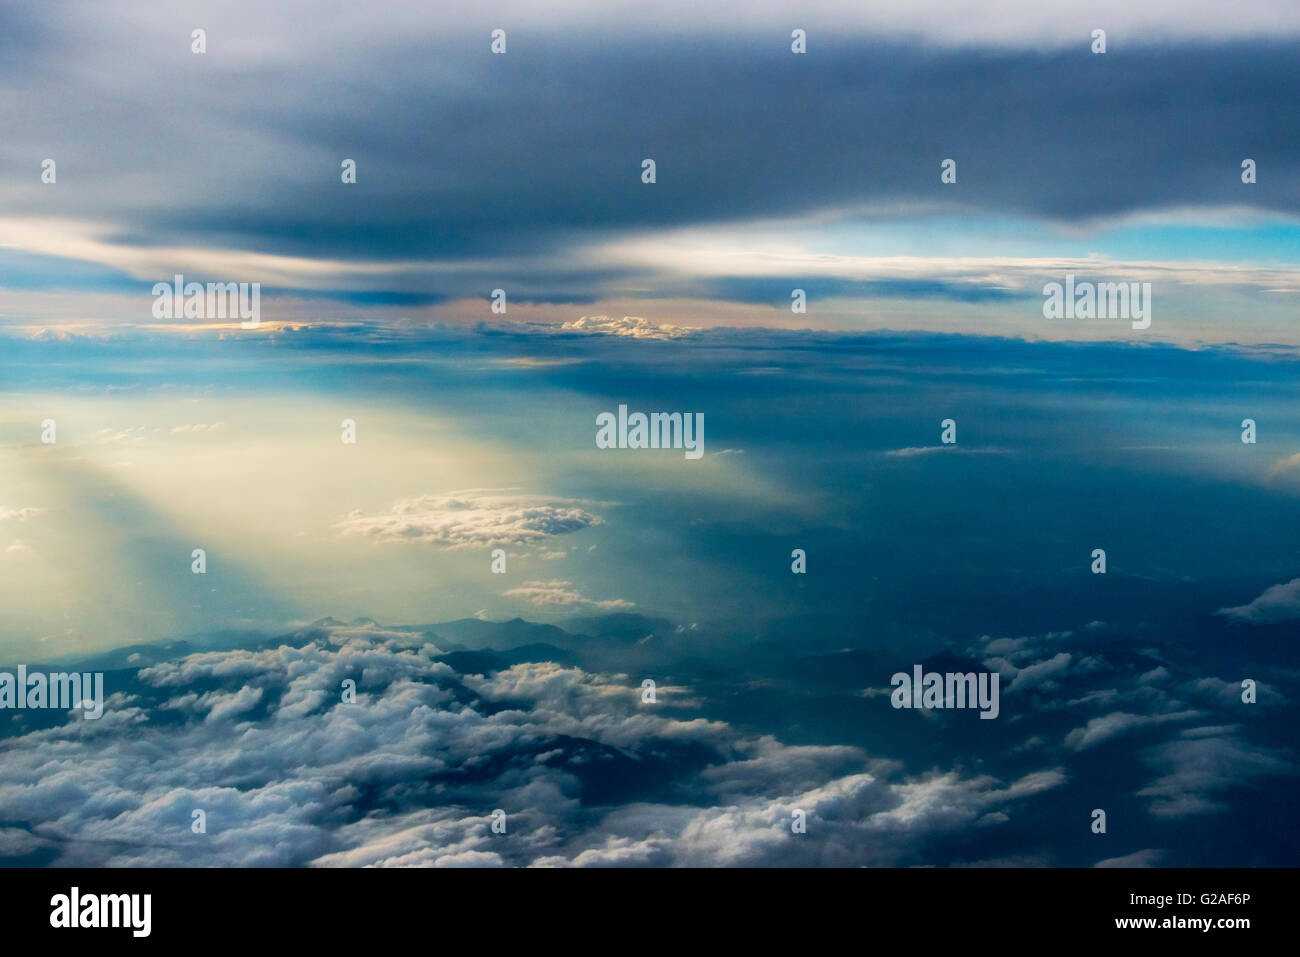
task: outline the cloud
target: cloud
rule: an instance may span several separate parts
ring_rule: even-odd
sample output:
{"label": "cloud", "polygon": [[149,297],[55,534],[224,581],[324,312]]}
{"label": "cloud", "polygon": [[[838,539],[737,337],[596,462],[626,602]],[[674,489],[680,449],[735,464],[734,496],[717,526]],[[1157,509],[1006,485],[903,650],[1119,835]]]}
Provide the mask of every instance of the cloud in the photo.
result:
{"label": "cloud", "polygon": [[968,447],[955,444],[912,447],[905,447],[886,451],[885,455],[892,457],[911,457],[934,454],[939,452],[957,454],[985,454],[1002,455],[1011,454],[1009,449],[990,447]]}
{"label": "cloud", "polygon": [[[968,654],[981,658],[995,656],[1008,662],[1017,662],[1036,657],[1044,653],[1054,645],[1058,645],[1072,636],[1072,631],[1061,631],[1042,634],[1016,637],[981,635],[976,648],[969,649]],[[1009,670],[1016,671],[1019,666],[1012,666]]]}
{"label": "cloud", "polygon": [[[1244,691],[1242,680],[1231,681],[1207,675],[1182,686],[1184,691],[1203,697],[1221,706],[1235,709],[1241,704]],[[1256,679],[1256,707],[1267,709],[1284,705],[1289,701],[1276,687]]]}
{"label": "cloud", "polygon": [[616,319],[603,316],[583,316],[576,320],[562,322],[560,328],[564,331],[620,336],[642,339],[672,339],[683,338],[699,331],[695,328],[656,323],[643,318],[626,316],[621,319]]}
{"label": "cloud", "polygon": [[397,502],[388,512],[370,516],[357,511],[335,525],[344,535],[361,535],[378,541],[429,544],[448,549],[500,545],[521,545],[603,524],[603,518],[586,510],[590,503],[550,496],[519,494],[504,490],[484,490],[480,489],[425,496]]}
{"label": "cloud", "polygon": [[1095,746],[1134,729],[1176,721],[1191,720],[1201,716],[1201,711],[1184,711],[1169,714],[1141,715],[1118,712],[1095,718],[1089,720],[1085,727],[1074,729],[1067,734],[1064,741],[1065,745],[1075,751],[1082,751]]}
{"label": "cloud", "polygon": [[[663,864],[688,866],[892,866],[911,860],[913,841],[922,834],[934,836],[961,832],[986,817],[997,824],[997,813],[988,810],[1056,788],[1065,780],[1057,770],[1032,774],[1003,787],[994,778],[963,778],[954,773],[934,774],[897,784],[871,773],[844,775],[817,786],[797,788],[774,798],[754,797],[717,807],[634,806],[614,812],[606,820],[606,827],[619,833],[571,857],[549,856],[535,862],[543,866],[597,866]],[[811,842],[790,833],[795,810],[804,812],[810,834],[821,835]]]}
{"label": "cloud", "polygon": [[5,521],[11,521],[22,522],[36,517],[45,513],[48,509],[37,507],[12,507],[0,506],[0,522]]}
{"label": "cloud", "polygon": [[1271,586],[1262,594],[1246,605],[1218,609],[1214,614],[1225,616],[1235,620],[1263,624],[1285,621],[1300,618],[1300,577],[1284,583]]}
{"label": "cloud", "polygon": [[[37,178],[10,191],[0,212],[7,282],[18,293],[85,294],[76,305],[62,299],[49,314],[85,316],[111,309],[114,321],[149,323],[149,286],[174,274],[264,282],[269,330],[281,309],[319,318],[321,297],[348,306],[471,304],[477,315],[489,283],[509,274],[511,304],[583,303],[582,309],[637,310],[628,299],[720,299],[786,307],[796,283],[817,304],[842,296],[940,300],[940,306],[1038,296],[1044,277],[1084,271],[1175,285],[1284,290],[1300,286],[1297,270],[1279,257],[1261,256],[1259,266],[1197,260],[1218,253],[1139,241],[1139,252],[1086,228],[1149,218],[1183,216],[1237,226],[1262,212],[1283,219],[1300,209],[1294,189],[1245,190],[1199,131],[1212,127],[1242,142],[1259,142],[1296,96],[1295,46],[1277,42],[1298,19],[1283,2],[1245,16],[1133,13],[1116,1],[1106,18],[1078,7],[1070,25],[1022,3],[980,18],[828,6],[821,33],[810,13],[808,55],[790,54],[788,17],[776,9],[672,18],[657,6],[616,19],[569,11],[582,28],[524,32],[527,54],[483,59],[475,27],[430,30],[429,11],[416,3],[348,29],[290,4],[272,14],[229,0],[210,9],[209,34],[222,55],[196,59],[156,17],[69,16],[60,6],[30,16],[8,13],[0,37],[12,37],[0,76],[0,95],[14,105],[7,155],[32,157],[56,136],[79,174],[101,185],[70,217],[51,207]],[[216,118],[209,124],[168,123],[165,134],[176,159],[143,182],[135,173],[170,96]],[[1059,104],[1086,104],[1148,158],[1117,179],[1107,137],[1076,137],[1076,111]],[[356,183],[323,204],[303,179],[337,184],[340,141],[369,143]],[[676,336],[680,328],[596,314],[586,328],[621,336]],[[927,256],[896,255],[919,219],[943,226],[947,240]],[[452,138],[438,136],[423,120],[428,112],[487,117]],[[961,159],[962,188],[936,191],[939,142]],[[987,103],[1012,102],[1033,122],[989,124]],[[60,126],[49,102],[84,102],[88,122]],[[1106,20],[1114,48],[1103,58],[1086,53],[1095,21]],[[660,177],[652,189],[639,183],[637,161],[655,143]],[[1292,169],[1295,144],[1280,142],[1260,169]],[[27,299],[5,314],[33,322],[51,305]],[[262,26],[257,40],[236,49],[220,38],[244,34],[250,15]],[[693,25],[690,44],[650,29],[668,22]],[[1023,230],[1054,254],[1025,257],[1026,243],[1003,238]],[[526,171],[509,157],[516,140],[532,144]],[[655,130],[650,144],[627,116],[646,116]],[[157,51],[155,63],[131,62],[141,44]],[[1209,39],[1191,46],[1162,41],[1190,34]],[[1152,162],[1156,143],[1178,163]],[[583,110],[555,111],[555,102],[582,102]],[[54,68],[75,52],[78,71]],[[174,80],[165,90],[155,82],[160,67]],[[428,208],[439,209],[439,229],[428,227]],[[219,173],[228,190],[206,190]],[[654,84],[628,82],[650,70]],[[432,55],[446,71],[423,69]],[[1159,91],[1184,89],[1175,103]]]}
{"label": "cloud", "polygon": [[1175,740],[1148,750],[1144,755],[1144,761],[1162,775],[1137,793],[1148,800],[1151,815],[1163,818],[1181,818],[1223,810],[1226,806],[1217,796],[1232,789],[1249,787],[1264,778],[1295,775],[1296,767],[1289,752],[1252,745],[1232,735],[1233,727],[1190,728]]}
{"label": "cloud", "polygon": [[1275,478],[1278,476],[1294,470],[1300,470],[1300,451],[1291,455],[1278,460],[1270,466],[1267,473],[1270,478]]}
{"label": "cloud", "polygon": [[635,603],[620,599],[595,601],[584,597],[574,589],[571,582],[560,580],[524,582],[521,586],[508,590],[504,593],[506,597],[517,598],[539,606],[580,606],[610,610],[630,609]]}
{"label": "cloud", "polygon": [[1017,671],[1008,691],[1023,691],[1065,675],[1070,668],[1074,656],[1067,652],[1061,652],[1049,659],[1022,668]]}
{"label": "cloud", "polygon": [[193,713],[200,714],[206,712],[206,721],[217,721],[245,713],[254,707],[262,700],[263,690],[255,687],[244,687],[234,692],[211,692],[203,694],[192,693],[164,702],[161,708],[183,710]]}
{"label": "cloud", "polygon": [[[73,718],[62,725],[0,739],[0,817],[25,823],[0,831],[0,846],[18,854],[39,852],[55,864],[125,866],[391,866],[827,864],[926,863],[935,839],[960,836],[977,821],[996,826],[1014,815],[1014,805],[1061,786],[1065,775],[1053,768],[1006,781],[952,771],[908,777],[895,762],[872,760],[857,747],[784,745],[773,736],[752,736],[723,721],[673,717],[642,703],[636,680],[546,662],[518,664],[486,676],[453,671],[424,633],[332,623],[282,638],[275,647],[194,654],[141,669],[130,682],[132,692],[113,692],[100,721]],[[507,814],[507,834],[492,834],[491,813],[499,807]],[[808,834],[790,833],[793,810],[807,814]],[[205,810],[207,834],[191,833],[192,810]],[[342,701],[343,680],[356,681],[356,703]],[[599,795],[615,784],[626,798],[612,803]]]}
{"label": "cloud", "polygon": [[145,440],[147,436],[147,429],[143,426],[136,426],[123,429],[105,428],[96,431],[93,437],[94,441],[100,443],[132,442],[137,443]]}
{"label": "cloud", "polygon": [[1157,866],[1166,855],[1165,851],[1161,849],[1143,849],[1124,856],[1105,859],[1097,862],[1093,867],[1097,868],[1147,868]]}

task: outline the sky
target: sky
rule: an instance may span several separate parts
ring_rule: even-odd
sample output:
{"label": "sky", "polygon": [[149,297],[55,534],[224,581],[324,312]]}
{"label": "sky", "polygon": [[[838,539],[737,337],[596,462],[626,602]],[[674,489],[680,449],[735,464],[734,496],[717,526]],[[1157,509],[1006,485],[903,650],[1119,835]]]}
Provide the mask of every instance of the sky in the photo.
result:
{"label": "sky", "polygon": [[[417,3],[22,5],[0,20],[0,670],[71,667],[105,672],[105,716],[0,708],[0,863],[29,865],[418,866],[1295,866],[1300,836],[1286,812],[1298,769],[1292,732],[1300,686],[1300,403],[1300,140],[1288,119],[1300,95],[1300,9],[1289,3],[952,3],[687,5],[485,4],[468,13]],[[1000,674],[1000,715],[891,707],[891,675],[925,669]],[[599,448],[597,417],[619,409],[703,415],[703,450]],[[1149,284],[1149,327],[1121,318],[1047,318],[1044,285],[1076,281]],[[155,283],[260,283],[260,320],[156,315]]]}

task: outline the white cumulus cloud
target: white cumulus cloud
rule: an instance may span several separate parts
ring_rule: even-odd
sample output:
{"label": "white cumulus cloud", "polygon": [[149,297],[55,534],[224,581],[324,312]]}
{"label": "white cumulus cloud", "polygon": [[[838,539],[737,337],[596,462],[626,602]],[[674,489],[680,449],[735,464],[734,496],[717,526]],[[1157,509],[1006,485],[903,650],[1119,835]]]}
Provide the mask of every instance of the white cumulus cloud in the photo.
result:
{"label": "white cumulus cloud", "polygon": [[354,512],[334,526],[344,534],[365,536],[379,541],[429,544],[447,548],[529,544],[550,537],[579,531],[603,523],[603,519],[589,510],[590,503],[551,496],[519,493],[511,490],[474,489],[399,501],[388,511],[372,515]]}

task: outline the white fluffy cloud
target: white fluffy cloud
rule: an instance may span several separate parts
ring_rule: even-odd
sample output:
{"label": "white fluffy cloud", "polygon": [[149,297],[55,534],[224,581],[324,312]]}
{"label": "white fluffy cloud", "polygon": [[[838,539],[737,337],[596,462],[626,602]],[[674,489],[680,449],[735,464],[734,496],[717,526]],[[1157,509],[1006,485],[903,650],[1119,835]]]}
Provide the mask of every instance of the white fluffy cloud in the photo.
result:
{"label": "white fluffy cloud", "polygon": [[38,516],[44,513],[47,509],[34,507],[12,507],[0,506],[0,521],[25,521]]}
{"label": "white fluffy cloud", "polygon": [[345,534],[366,536],[380,541],[429,544],[449,548],[529,544],[553,536],[575,532],[602,523],[602,519],[588,510],[590,503],[550,496],[522,494],[509,490],[475,489],[399,501],[389,511],[369,516],[356,511],[334,526]]}
{"label": "white fluffy cloud", "polygon": [[1300,618],[1300,578],[1295,578],[1288,582],[1272,586],[1248,604],[1240,606],[1219,609],[1216,613],[1236,620],[1257,623],[1272,623]]}
{"label": "white fluffy cloud", "polygon": [[[641,704],[639,682],[625,675],[598,675],[548,662],[519,664],[488,676],[457,675],[423,635],[366,625],[323,625],[275,648],[203,653],[141,669],[134,692],[115,694],[98,722],[72,716],[66,724],[0,741],[0,817],[27,825],[0,832],[0,844],[17,854],[44,852],[57,864],[137,866],[155,865],[490,866],[499,865],[920,863],[925,842],[981,821],[1003,821],[1015,803],[1060,785],[1064,774],[1052,769],[1007,782],[952,771],[908,778],[892,762],[871,760],[857,747],[786,746],[771,736],[754,737],[719,721],[679,716]],[[617,773],[646,795],[604,807],[583,797]],[[794,809],[807,813],[808,834],[792,835],[789,822]],[[498,807],[507,813],[507,834],[493,834],[490,815]],[[340,686],[348,677],[357,683],[357,702],[343,703]],[[206,813],[207,834],[190,831],[195,808]],[[676,798],[670,803],[656,797],[670,783]]]}
{"label": "white fluffy cloud", "polygon": [[686,337],[698,331],[694,328],[653,322],[644,318],[626,316],[620,319],[602,316],[583,316],[576,320],[564,321],[560,327],[563,331],[611,335],[644,339],[674,339]]}
{"label": "white fluffy cloud", "polygon": [[1038,662],[1022,668],[1017,671],[1008,691],[1027,690],[1064,675],[1070,668],[1074,656],[1067,652],[1061,652],[1047,660]]}

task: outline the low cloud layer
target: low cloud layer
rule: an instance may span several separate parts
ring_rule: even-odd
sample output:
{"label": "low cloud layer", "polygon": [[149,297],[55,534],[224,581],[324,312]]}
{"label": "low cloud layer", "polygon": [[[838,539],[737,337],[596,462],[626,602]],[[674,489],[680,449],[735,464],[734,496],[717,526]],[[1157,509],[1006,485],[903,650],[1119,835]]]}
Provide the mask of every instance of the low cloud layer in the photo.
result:
{"label": "low cloud layer", "polygon": [[[601,638],[523,622],[462,621],[421,628],[323,620],[300,632],[227,650],[186,652],[134,669],[110,671],[104,717],[91,722],[76,715],[34,726],[19,713],[0,742],[0,856],[15,861],[61,865],[490,866],[897,866],[1001,861],[1011,828],[1020,849],[1037,863],[1059,863],[1054,845],[1089,822],[1066,808],[1103,806],[1116,816],[1117,834],[1133,831],[1125,803],[1135,797],[1150,828],[1192,826],[1212,815],[1220,826],[1248,795],[1295,777],[1295,757],[1286,747],[1255,741],[1243,723],[1286,704],[1276,689],[1260,683],[1261,705],[1243,705],[1238,685],[1125,651],[1082,653],[1098,629],[979,641],[1010,673],[1041,676],[1004,700],[1003,714],[966,753],[956,716],[914,715],[891,709],[887,696],[856,696],[885,741],[914,752],[916,732],[950,747],[918,762],[860,743],[798,742],[717,713],[740,693],[774,694],[772,716],[786,714],[775,681],[670,680],[660,667],[655,701],[646,701],[639,673],[574,664],[596,644],[612,655],[624,640],[655,647],[675,631],[669,623],[623,614],[574,622]],[[1089,862],[1103,867],[1164,865],[1179,832],[1151,830],[1148,848],[1099,843]],[[830,655],[827,677],[862,667],[865,658]],[[800,658],[774,668],[785,680],[821,659]],[[813,719],[823,698],[813,682],[799,712]],[[206,834],[191,830],[195,810],[204,811]],[[698,651],[708,639],[693,634],[682,647]],[[505,813],[505,833],[491,828],[497,811]],[[839,736],[864,731],[836,722]],[[531,583],[561,592],[568,582]],[[864,673],[888,671],[883,657]],[[790,828],[802,814],[807,833]]]}
{"label": "low cloud layer", "polygon": [[[318,630],[311,638],[259,651],[204,653],[142,669],[135,691],[115,693],[99,722],[78,720],[4,740],[0,776],[0,817],[10,824],[0,837],[12,853],[45,854],[51,863],[127,866],[194,865],[284,865],[897,864],[918,862],[922,841],[1014,813],[1018,802],[1060,786],[1064,775],[1051,768],[1007,781],[952,771],[910,776],[854,747],[787,746],[771,736],[746,734],[725,722],[673,713],[673,697],[686,689],[665,688],[658,705],[642,704],[639,684],[625,675],[600,675],[550,662],[520,663],[488,676],[456,672],[432,645],[407,632],[341,624]],[[628,783],[613,806],[599,797],[613,775]],[[793,835],[789,826],[795,809],[807,814],[808,835]],[[498,808],[507,812],[507,833],[493,834],[490,815]],[[207,834],[191,832],[192,811],[206,814]],[[344,679],[356,681],[356,703],[340,700]]]}

